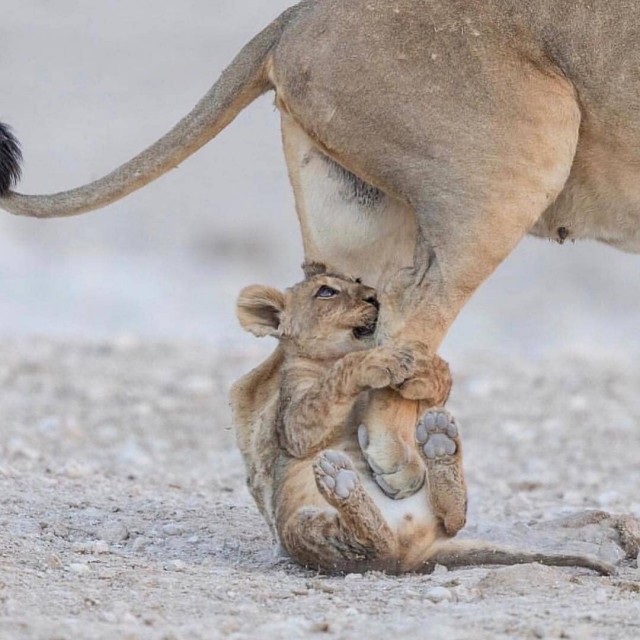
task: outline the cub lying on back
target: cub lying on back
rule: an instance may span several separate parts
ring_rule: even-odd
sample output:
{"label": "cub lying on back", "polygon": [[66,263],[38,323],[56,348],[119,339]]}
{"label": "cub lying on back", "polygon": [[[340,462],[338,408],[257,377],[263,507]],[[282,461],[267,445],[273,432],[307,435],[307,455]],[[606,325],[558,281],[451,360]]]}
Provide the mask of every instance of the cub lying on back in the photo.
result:
{"label": "cub lying on back", "polygon": [[[275,336],[280,344],[264,363],[236,382],[230,393],[238,443],[247,467],[249,487],[257,505],[285,550],[300,564],[330,572],[344,572],[376,569],[390,572],[427,571],[440,563],[450,567],[473,564],[511,564],[527,562],[583,566],[608,574],[611,567],[591,557],[524,553],[473,541],[457,541],[450,538],[465,524],[466,490],[463,476],[460,438],[456,422],[445,409],[427,409],[445,401],[449,386],[447,365],[416,345],[401,351],[376,346],[373,337],[379,307],[375,291],[346,276],[327,273],[317,268],[307,279],[284,292],[256,285],[243,289],[238,300],[238,317],[243,327],[257,336]],[[367,450],[372,432],[379,436],[392,423],[403,436],[403,443],[388,440],[388,446],[409,446],[419,453],[415,458],[423,466],[424,487],[409,498],[393,501],[379,487],[362,451]],[[394,388],[426,371],[434,382],[433,397],[420,401],[405,400]]]}

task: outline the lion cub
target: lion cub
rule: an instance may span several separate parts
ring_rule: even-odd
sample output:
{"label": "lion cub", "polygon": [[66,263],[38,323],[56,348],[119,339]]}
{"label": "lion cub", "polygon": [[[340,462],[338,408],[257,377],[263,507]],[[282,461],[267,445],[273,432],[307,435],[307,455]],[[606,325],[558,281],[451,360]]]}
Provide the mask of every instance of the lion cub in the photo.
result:
{"label": "lion cub", "polygon": [[[459,430],[453,417],[443,409],[426,410],[445,401],[449,386],[447,365],[415,345],[409,350],[393,350],[375,345],[374,334],[379,306],[375,291],[346,276],[324,272],[316,266],[309,278],[284,292],[256,285],[245,288],[238,298],[237,313],[241,325],[256,336],[274,336],[280,341],[275,351],[264,363],[239,380],[232,388],[231,398],[238,443],[247,467],[249,489],[273,532],[290,556],[302,565],[334,573],[377,569],[389,572],[428,571],[438,563],[450,566],[491,563],[508,564],[536,561],[589,567],[605,573],[611,568],[592,558],[521,553],[479,542],[450,540],[465,523],[466,497]],[[391,424],[419,454],[423,487],[407,499],[390,499],[378,485],[364,455],[371,431],[383,431]],[[428,369],[429,377],[436,380],[432,398],[418,401],[406,400],[393,389]]]}

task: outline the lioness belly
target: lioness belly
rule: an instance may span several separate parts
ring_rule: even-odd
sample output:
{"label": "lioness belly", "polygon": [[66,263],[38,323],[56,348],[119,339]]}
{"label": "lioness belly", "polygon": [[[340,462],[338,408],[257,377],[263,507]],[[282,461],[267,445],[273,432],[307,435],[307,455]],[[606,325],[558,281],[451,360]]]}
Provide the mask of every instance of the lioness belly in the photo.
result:
{"label": "lioness belly", "polygon": [[[636,136],[634,148],[629,148],[628,141],[619,141],[586,129],[582,133],[569,180],[554,204],[550,206],[532,230],[532,234],[562,241],[588,239],[601,241],[628,252],[640,253],[640,154],[637,150],[640,146],[640,136]],[[633,129],[629,133],[633,141]]]}

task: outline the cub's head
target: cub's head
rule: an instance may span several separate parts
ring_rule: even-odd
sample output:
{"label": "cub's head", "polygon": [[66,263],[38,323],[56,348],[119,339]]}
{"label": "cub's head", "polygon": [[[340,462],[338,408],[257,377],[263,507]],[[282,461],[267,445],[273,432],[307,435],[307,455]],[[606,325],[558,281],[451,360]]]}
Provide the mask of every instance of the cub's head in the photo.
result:
{"label": "cub's head", "polygon": [[350,277],[328,272],[324,266],[315,263],[304,267],[307,278],[284,292],[265,286],[253,285],[242,290],[237,301],[237,316],[243,328],[259,337],[268,336],[276,337],[289,351],[301,356],[316,359],[339,358],[347,353],[372,347],[379,306],[375,290]]}

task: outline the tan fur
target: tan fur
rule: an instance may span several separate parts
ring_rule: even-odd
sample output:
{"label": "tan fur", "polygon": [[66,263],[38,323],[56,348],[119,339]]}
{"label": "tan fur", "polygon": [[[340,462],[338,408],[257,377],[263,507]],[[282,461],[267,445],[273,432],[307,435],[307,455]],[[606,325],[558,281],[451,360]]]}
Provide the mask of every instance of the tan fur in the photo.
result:
{"label": "tan fur", "polygon": [[[306,259],[324,261],[343,272],[363,274],[366,284],[379,289],[383,307],[377,338],[379,343],[420,342],[435,354],[453,321],[472,294],[527,233],[558,240],[597,239],[627,251],[640,252],[640,117],[638,113],[640,3],[627,0],[486,0],[306,0],[286,11],[246,46],[194,110],[161,140],[108,176],[78,189],[49,196],[28,196],[12,193],[0,200],[0,206],[16,214],[40,217],[75,215],[113,202],[171,169],[221,131],[252,99],[273,88],[282,117],[283,143],[303,235]],[[416,400],[430,393],[430,371],[401,389],[405,397]],[[390,477],[401,464],[402,451],[376,446],[386,457],[375,463]],[[398,489],[406,492],[415,479],[409,474]]]}
{"label": "tan fur", "polygon": [[[238,381],[232,389],[231,398],[238,443],[245,461],[251,491],[260,510],[286,551],[300,564],[330,572],[361,571],[373,568],[390,572],[429,571],[437,562],[456,566],[469,563],[543,561],[554,564],[575,564],[608,573],[612,568],[588,557],[521,553],[479,542],[457,542],[448,539],[465,526],[466,494],[459,432],[445,410],[427,410],[445,399],[437,395],[419,402],[403,398],[397,389],[427,369],[431,380],[444,377],[441,389],[448,393],[448,369],[437,357],[429,356],[419,345],[401,350],[374,346],[373,335],[353,334],[363,327],[372,330],[378,313],[375,291],[350,279],[315,272],[309,278],[283,294],[266,287],[248,286],[239,296],[238,317],[243,327],[258,336],[271,335],[278,338],[279,346],[268,360]],[[377,474],[367,464],[371,443],[368,436],[377,430],[388,437],[376,439],[376,459],[385,458],[384,444],[406,461],[399,473],[416,464],[420,482],[409,499],[393,500],[379,488]],[[447,454],[427,455],[427,429],[452,449]],[[328,286],[335,292],[324,298],[321,293]],[[400,441],[387,435],[392,432],[400,435]]]}

